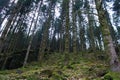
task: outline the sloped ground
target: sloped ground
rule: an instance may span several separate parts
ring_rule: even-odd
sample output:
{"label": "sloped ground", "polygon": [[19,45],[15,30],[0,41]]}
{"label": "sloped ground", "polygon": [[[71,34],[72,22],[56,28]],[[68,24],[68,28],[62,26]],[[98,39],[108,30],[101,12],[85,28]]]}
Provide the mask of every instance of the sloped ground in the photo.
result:
{"label": "sloped ground", "polygon": [[64,61],[67,60],[63,58],[66,56],[55,53],[56,54],[48,55],[49,56],[41,63],[33,62],[27,65],[26,67],[12,70],[8,70],[0,71],[0,80],[120,80],[120,73],[116,72],[111,72],[108,67],[109,66],[105,64],[104,60],[100,60],[90,55],[89,55],[86,57],[82,55],[78,55],[72,54],[68,55],[68,61]]}

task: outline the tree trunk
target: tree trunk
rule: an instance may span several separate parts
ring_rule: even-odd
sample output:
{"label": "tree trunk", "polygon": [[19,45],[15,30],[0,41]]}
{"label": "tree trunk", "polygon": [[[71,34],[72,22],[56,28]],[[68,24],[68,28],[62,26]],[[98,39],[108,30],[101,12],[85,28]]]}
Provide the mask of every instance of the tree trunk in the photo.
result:
{"label": "tree trunk", "polygon": [[69,25],[70,27],[69,22],[69,0],[67,0],[65,1],[66,5],[65,3],[66,7],[66,10],[65,8],[66,12],[66,13],[65,17],[66,15],[65,20],[66,21],[65,28],[66,32],[65,33],[65,53],[68,53],[69,51],[69,37],[70,39],[69,34]]}
{"label": "tree trunk", "polygon": [[73,51],[76,55],[77,51],[77,31],[76,18],[76,13],[73,12],[75,12],[74,7],[75,0],[72,0],[72,22],[73,34],[73,39],[72,37],[73,41]]}
{"label": "tree trunk", "polygon": [[105,12],[104,9],[102,7],[102,2],[99,1],[101,0],[95,0],[96,6],[97,12],[98,10],[98,15],[100,23],[100,25],[102,29],[103,39],[106,53],[109,55],[110,65],[112,71],[120,71],[120,65],[117,54],[116,53],[113,43],[112,38],[110,34],[109,25],[107,21],[107,19],[105,14],[106,10]]}
{"label": "tree trunk", "polygon": [[34,19],[32,19],[36,21],[32,23],[30,27],[30,29],[33,24],[34,23],[35,23],[34,28],[32,32],[31,38],[29,42],[28,49],[27,47],[27,52],[24,60],[23,67],[27,64],[27,62],[29,55],[30,49],[32,45],[32,43],[34,36],[37,25],[37,22],[39,18],[40,10],[42,2],[40,2],[37,7],[39,8],[36,8],[35,13],[37,13],[38,12],[36,20]]}
{"label": "tree trunk", "polygon": [[46,21],[44,25],[45,28],[43,29],[45,29],[43,33],[43,37],[39,48],[38,58],[38,62],[39,60],[41,62],[44,56],[44,52],[47,44],[45,43],[47,43],[47,39],[49,35],[49,31],[51,19],[52,17],[51,13],[52,5],[54,4],[50,3],[50,7],[49,8],[47,16],[48,15],[49,16],[47,20],[46,18]]}
{"label": "tree trunk", "polygon": [[69,32],[69,26],[70,28],[69,21],[70,21],[69,18],[69,3],[70,1],[69,0],[65,0],[65,12],[66,10],[65,17],[65,57],[64,61],[65,63],[63,64],[67,65],[69,60],[69,49],[70,47],[69,44],[70,46],[69,41],[70,37],[68,36],[70,35]]}
{"label": "tree trunk", "polygon": [[0,53],[1,53],[4,43],[6,39],[7,34],[11,24],[14,19],[15,15],[16,17],[19,12],[22,6],[22,4],[18,4],[14,9],[12,12],[12,13],[8,19],[8,21],[5,26],[5,29],[4,29],[0,38]]}

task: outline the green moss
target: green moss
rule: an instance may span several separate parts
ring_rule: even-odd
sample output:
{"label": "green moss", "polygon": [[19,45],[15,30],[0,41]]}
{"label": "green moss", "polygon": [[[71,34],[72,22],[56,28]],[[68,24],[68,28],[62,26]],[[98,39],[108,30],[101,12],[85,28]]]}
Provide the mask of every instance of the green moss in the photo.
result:
{"label": "green moss", "polygon": [[109,75],[105,75],[104,78],[104,80],[113,80],[113,78]]}
{"label": "green moss", "polygon": [[[44,61],[44,63],[34,62],[30,64],[29,63],[26,67],[13,70],[9,70],[1,71],[0,72],[1,75],[5,75],[6,76],[0,76],[1,77],[6,79],[9,78],[11,78],[7,80],[17,80],[21,79],[32,80],[73,80],[71,79],[78,80],[99,80],[106,79],[106,77],[104,76],[110,77],[106,75],[110,75],[113,79],[114,80],[119,80],[120,78],[118,74],[120,73],[116,73],[110,72],[108,74],[108,69],[109,69],[105,62],[102,62],[104,61],[96,58],[98,57],[95,57],[103,54],[97,53],[99,54],[95,55],[97,52],[95,53],[84,53],[84,56],[81,57],[80,53],[75,55],[74,53],[70,53],[69,56],[69,60],[68,64],[65,65],[64,62],[65,55],[64,54],[62,55],[58,53],[53,54],[48,57],[48,60]],[[92,60],[91,57],[91,55],[92,56]],[[88,58],[89,56],[90,58]]]}
{"label": "green moss", "polygon": [[54,80],[67,80],[67,75],[66,75],[61,71],[54,71],[52,77],[49,79]]}
{"label": "green moss", "polygon": [[9,78],[9,76],[5,75],[0,75],[0,80],[8,80]]}
{"label": "green moss", "polygon": [[[110,72],[104,76],[104,79],[107,80],[120,80],[120,72]],[[108,78],[110,79],[105,79]]]}

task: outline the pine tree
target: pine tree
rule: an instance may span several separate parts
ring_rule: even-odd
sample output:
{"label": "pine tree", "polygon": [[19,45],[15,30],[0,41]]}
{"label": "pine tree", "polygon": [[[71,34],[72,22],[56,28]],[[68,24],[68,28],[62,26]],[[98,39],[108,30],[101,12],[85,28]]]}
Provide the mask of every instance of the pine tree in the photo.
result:
{"label": "pine tree", "polygon": [[112,38],[110,34],[110,32],[109,27],[110,27],[107,21],[106,14],[105,16],[106,12],[103,8],[102,6],[103,4],[104,3],[97,0],[95,0],[96,6],[97,12],[98,10],[98,15],[101,27],[102,27],[102,31],[104,44],[106,53],[109,55],[110,65],[112,70],[115,71],[120,71],[120,65],[117,54],[116,53],[113,43]]}

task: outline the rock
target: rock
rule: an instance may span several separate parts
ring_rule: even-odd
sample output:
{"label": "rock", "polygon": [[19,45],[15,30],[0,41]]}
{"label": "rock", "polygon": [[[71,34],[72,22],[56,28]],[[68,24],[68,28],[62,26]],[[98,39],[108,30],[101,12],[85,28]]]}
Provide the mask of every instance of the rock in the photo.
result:
{"label": "rock", "polygon": [[51,71],[53,70],[43,70],[42,72],[41,70],[40,76],[44,76],[43,75],[48,77],[49,79],[51,77],[53,72]]}
{"label": "rock", "polygon": [[16,70],[17,75],[18,74],[22,74],[24,72],[20,70]]}
{"label": "rock", "polygon": [[101,77],[108,73],[106,70],[102,70],[98,72],[97,75],[99,77]]}

